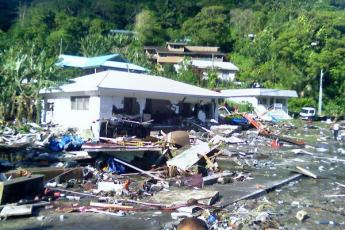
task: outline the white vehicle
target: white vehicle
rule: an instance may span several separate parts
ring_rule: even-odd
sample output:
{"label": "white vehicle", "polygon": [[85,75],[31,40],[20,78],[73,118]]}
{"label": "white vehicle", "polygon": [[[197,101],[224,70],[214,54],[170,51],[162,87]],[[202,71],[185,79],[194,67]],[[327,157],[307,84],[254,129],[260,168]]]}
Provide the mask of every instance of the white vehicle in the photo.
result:
{"label": "white vehicle", "polygon": [[301,119],[306,119],[304,120],[310,119],[314,119],[316,114],[316,109],[312,107],[304,107],[300,110],[302,111],[299,113]]}

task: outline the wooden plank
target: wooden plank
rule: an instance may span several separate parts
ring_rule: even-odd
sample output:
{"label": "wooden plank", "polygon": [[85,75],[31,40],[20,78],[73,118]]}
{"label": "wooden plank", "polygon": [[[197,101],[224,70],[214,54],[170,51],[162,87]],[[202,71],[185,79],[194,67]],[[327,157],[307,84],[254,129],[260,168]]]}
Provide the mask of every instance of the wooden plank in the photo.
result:
{"label": "wooden plank", "polygon": [[143,170],[139,168],[128,163],[114,157],[113,160],[117,162],[127,166],[140,172],[147,175],[160,181],[164,181],[165,180],[149,172]]}
{"label": "wooden plank", "polygon": [[91,201],[90,204],[90,206],[95,207],[103,208],[107,208],[121,210],[132,210],[135,208],[132,206],[127,206],[116,204],[103,203],[95,202]]}
{"label": "wooden plank", "polygon": [[213,163],[207,155],[203,155],[204,159],[205,159],[207,164],[209,168],[209,169],[213,169],[214,168],[214,164]]}
{"label": "wooden plank", "polygon": [[296,167],[300,173],[313,178],[316,179],[320,178],[317,176],[317,175],[306,169],[301,167],[302,166],[296,166]]}

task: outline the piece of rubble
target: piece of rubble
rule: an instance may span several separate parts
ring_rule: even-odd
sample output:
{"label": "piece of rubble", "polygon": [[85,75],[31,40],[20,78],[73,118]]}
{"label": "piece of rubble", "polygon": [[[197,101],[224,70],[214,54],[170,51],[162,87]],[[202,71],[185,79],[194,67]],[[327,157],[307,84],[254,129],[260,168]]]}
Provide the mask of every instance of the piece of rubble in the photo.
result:
{"label": "piece of rubble", "polygon": [[314,179],[318,179],[319,177],[319,176],[309,170],[306,169],[300,166],[296,166],[296,169],[301,173],[307,176],[314,178]]}
{"label": "piece of rubble", "polygon": [[118,195],[122,195],[123,190],[124,188],[123,184],[115,184],[114,182],[110,182],[102,181],[103,182],[98,182],[98,189],[99,191],[110,192],[115,192],[117,196]]}
{"label": "piece of rubble", "polygon": [[179,168],[179,169],[186,170],[188,169],[192,166],[199,161],[200,158],[199,155],[206,155],[210,150],[208,143],[200,141],[197,144],[186,150],[180,154],[171,159],[172,160],[167,161],[167,165],[170,166],[175,166]]}
{"label": "piece of rubble", "polygon": [[175,131],[168,133],[167,137],[167,141],[172,144],[177,145],[180,147],[182,147],[186,146],[190,144],[189,137],[189,136],[188,132],[184,131]]}
{"label": "piece of rubble", "polygon": [[218,179],[223,178],[224,183],[225,182],[225,178],[227,178],[232,175],[234,174],[232,173],[225,172],[221,173],[217,173],[204,177],[203,178],[203,184],[206,185],[210,185],[216,183],[217,183]]}
{"label": "piece of rubble", "polygon": [[33,206],[31,205],[5,205],[0,214],[0,217],[3,218],[14,217],[31,215],[32,213]]}
{"label": "piece of rubble", "polygon": [[301,210],[296,213],[296,217],[299,221],[303,221],[308,218],[308,213],[306,211],[302,210]]}
{"label": "piece of rubble", "polygon": [[0,204],[4,204],[14,202],[16,202],[23,198],[34,196],[40,193],[43,189],[43,175],[32,175],[30,176],[20,177],[5,181],[0,182]]}
{"label": "piece of rubble", "polygon": [[193,216],[191,213],[187,212],[172,212],[171,214],[171,218],[175,220],[182,218],[190,217],[194,217]]}

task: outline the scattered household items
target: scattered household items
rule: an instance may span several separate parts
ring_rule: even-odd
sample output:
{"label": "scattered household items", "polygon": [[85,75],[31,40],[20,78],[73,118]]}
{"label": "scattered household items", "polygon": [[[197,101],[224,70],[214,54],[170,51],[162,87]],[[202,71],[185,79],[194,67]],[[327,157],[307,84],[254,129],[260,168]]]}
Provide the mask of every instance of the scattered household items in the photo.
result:
{"label": "scattered household items", "polygon": [[119,116],[114,116],[109,119],[102,119],[100,122],[100,131],[101,129],[100,136],[103,137],[111,137],[111,138],[119,136],[135,136],[139,138],[144,138],[150,135],[151,128],[152,124],[151,123],[152,121],[141,122],[139,121],[135,121],[135,119],[131,119],[127,117]]}
{"label": "scattered household items", "polygon": [[235,113],[231,113],[225,106],[221,106],[218,108],[219,116],[219,122],[222,124],[227,124],[236,125],[247,126],[248,124],[248,120],[246,120],[241,114]]}
{"label": "scattered household items", "polygon": [[63,150],[72,151],[76,151],[81,150],[81,146],[82,146],[84,142],[80,137],[71,135],[64,135],[58,140],[54,138],[51,139],[49,144],[49,148],[53,151],[58,152]]}
{"label": "scattered household items", "polygon": [[[64,129],[60,127],[27,125],[23,127],[0,127],[0,141],[4,144],[0,156],[0,218],[6,224],[19,219],[25,221],[27,217],[33,216],[37,224],[45,224],[53,216],[60,222],[68,222],[71,214],[86,213],[91,216],[106,215],[110,218],[139,219],[149,215],[151,219],[162,225],[162,229],[175,229],[181,223],[189,223],[189,219],[200,220],[209,229],[234,229],[238,228],[259,229],[272,228],[277,229],[289,226],[284,221],[287,217],[293,226],[305,224],[314,224],[317,229],[320,224],[328,224],[334,221],[339,226],[345,226],[341,220],[345,185],[341,180],[345,159],[343,142],[329,142],[333,129],[332,124],[307,122],[303,125],[293,123],[305,121],[266,121],[254,114],[233,112],[224,116],[246,120],[246,124],[225,122],[220,124],[211,121],[201,122],[194,118],[183,120],[184,129],[152,130],[152,120],[142,121],[133,117],[117,116],[101,121],[104,133],[97,138],[84,138],[77,129]],[[332,215],[332,221],[325,222],[316,211]],[[27,134],[33,138],[26,139],[25,144],[17,144]],[[323,193],[316,200],[314,190]],[[323,203],[332,204],[325,207]]]}

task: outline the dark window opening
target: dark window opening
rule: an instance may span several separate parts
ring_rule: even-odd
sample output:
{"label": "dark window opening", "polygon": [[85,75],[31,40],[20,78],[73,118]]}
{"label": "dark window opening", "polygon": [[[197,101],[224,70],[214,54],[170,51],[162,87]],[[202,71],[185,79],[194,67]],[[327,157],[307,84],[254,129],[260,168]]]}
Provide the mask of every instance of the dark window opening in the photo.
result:
{"label": "dark window opening", "polygon": [[136,98],[132,98],[126,97],[124,99],[124,113],[128,115],[136,115],[140,113],[140,107],[136,100]]}
{"label": "dark window opening", "polygon": [[48,104],[47,102],[47,111],[54,111],[54,103],[53,102],[49,102]]}

